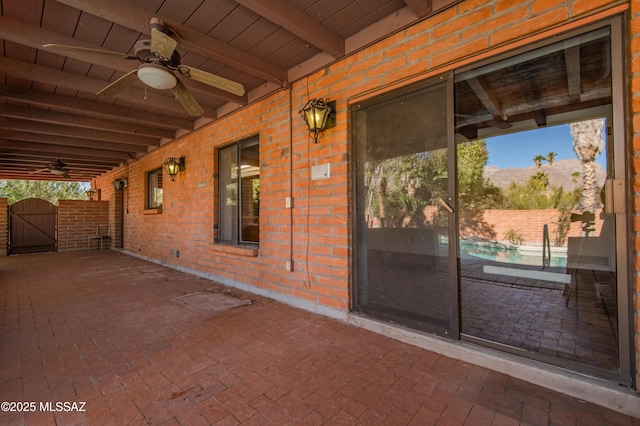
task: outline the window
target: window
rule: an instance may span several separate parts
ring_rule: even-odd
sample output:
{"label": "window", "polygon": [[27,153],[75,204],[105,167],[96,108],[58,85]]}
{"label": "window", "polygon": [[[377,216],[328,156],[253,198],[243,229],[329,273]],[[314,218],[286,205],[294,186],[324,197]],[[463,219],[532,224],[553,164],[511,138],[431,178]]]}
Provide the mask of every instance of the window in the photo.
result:
{"label": "window", "polygon": [[219,177],[219,217],[217,242],[236,244],[259,243],[260,189],[259,141],[256,137],[221,149],[218,153]]}
{"label": "window", "polygon": [[148,172],[147,177],[147,209],[159,209],[162,205],[163,190],[162,187],[162,168],[159,168],[152,171]]}

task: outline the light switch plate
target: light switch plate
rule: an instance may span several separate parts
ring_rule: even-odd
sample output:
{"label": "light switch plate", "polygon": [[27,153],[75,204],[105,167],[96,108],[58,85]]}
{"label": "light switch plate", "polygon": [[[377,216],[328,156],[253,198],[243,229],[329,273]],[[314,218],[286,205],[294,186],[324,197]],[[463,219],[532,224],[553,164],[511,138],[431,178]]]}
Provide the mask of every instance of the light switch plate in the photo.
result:
{"label": "light switch plate", "polygon": [[316,180],[326,179],[330,177],[330,164],[328,163],[326,164],[312,166],[311,171],[311,179],[315,181]]}

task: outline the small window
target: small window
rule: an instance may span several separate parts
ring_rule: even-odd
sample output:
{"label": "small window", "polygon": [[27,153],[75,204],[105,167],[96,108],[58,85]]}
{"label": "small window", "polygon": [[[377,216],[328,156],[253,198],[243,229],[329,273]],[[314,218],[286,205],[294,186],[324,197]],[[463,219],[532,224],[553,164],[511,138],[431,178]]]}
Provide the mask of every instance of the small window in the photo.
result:
{"label": "small window", "polygon": [[163,198],[162,179],[162,168],[159,168],[147,173],[147,209],[157,209],[161,207]]}
{"label": "small window", "polygon": [[219,175],[219,217],[217,241],[232,244],[259,243],[260,189],[259,141],[256,137],[222,149],[218,153]]}

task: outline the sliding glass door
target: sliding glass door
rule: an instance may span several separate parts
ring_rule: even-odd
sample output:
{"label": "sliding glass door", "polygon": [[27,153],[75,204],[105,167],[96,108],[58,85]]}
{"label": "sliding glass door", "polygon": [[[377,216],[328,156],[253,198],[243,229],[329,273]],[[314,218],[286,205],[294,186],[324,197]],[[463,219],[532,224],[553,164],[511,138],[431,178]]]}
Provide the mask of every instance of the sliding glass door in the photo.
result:
{"label": "sliding glass door", "polygon": [[613,138],[613,82],[611,29],[603,27],[526,53],[458,74],[455,83],[459,208],[458,240],[460,256],[460,331],[465,338],[561,365],[568,365],[603,376],[618,377],[621,371],[621,354],[628,350],[620,339],[619,304],[626,299],[620,297],[615,233],[625,226],[625,207],[615,206],[615,193],[624,182],[624,158],[617,158]]}
{"label": "sliding glass door", "polygon": [[456,269],[450,246],[453,214],[449,169],[452,120],[450,108],[451,79],[444,78],[410,92],[355,106],[351,111],[355,125],[353,131],[357,159],[356,186],[358,253],[356,269],[358,276],[357,290],[354,296],[356,309],[374,316],[408,324],[420,329],[429,330],[445,335],[457,334],[457,312]]}
{"label": "sliding glass door", "polygon": [[366,315],[468,341],[627,384],[631,383],[630,288],[626,267],[628,217],[625,194],[624,110],[620,21],[613,20],[513,55],[503,57],[351,106],[351,116],[354,166],[354,266],[353,309]]}

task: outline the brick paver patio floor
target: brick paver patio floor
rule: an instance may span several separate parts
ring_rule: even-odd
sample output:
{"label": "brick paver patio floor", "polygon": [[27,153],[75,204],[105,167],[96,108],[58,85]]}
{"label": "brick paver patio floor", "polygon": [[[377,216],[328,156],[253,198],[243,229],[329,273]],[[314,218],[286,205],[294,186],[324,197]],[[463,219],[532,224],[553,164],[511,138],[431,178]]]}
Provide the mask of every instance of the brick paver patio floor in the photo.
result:
{"label": "brick paver patio floor", "polygon": [[[446,357],[323,317],[114,251],[107,250],[0,257],[0,401],[12,402],[10,409],[34,410],[30,412],[0,412],[0,425],[27,425],[238,424],[287,424],[490,425],[589,425],[594,424],[640,425],[639,420],[492,371]],[[220,312],[184,303],[182,296],[196,293],[235,297],[252,303]]]}

